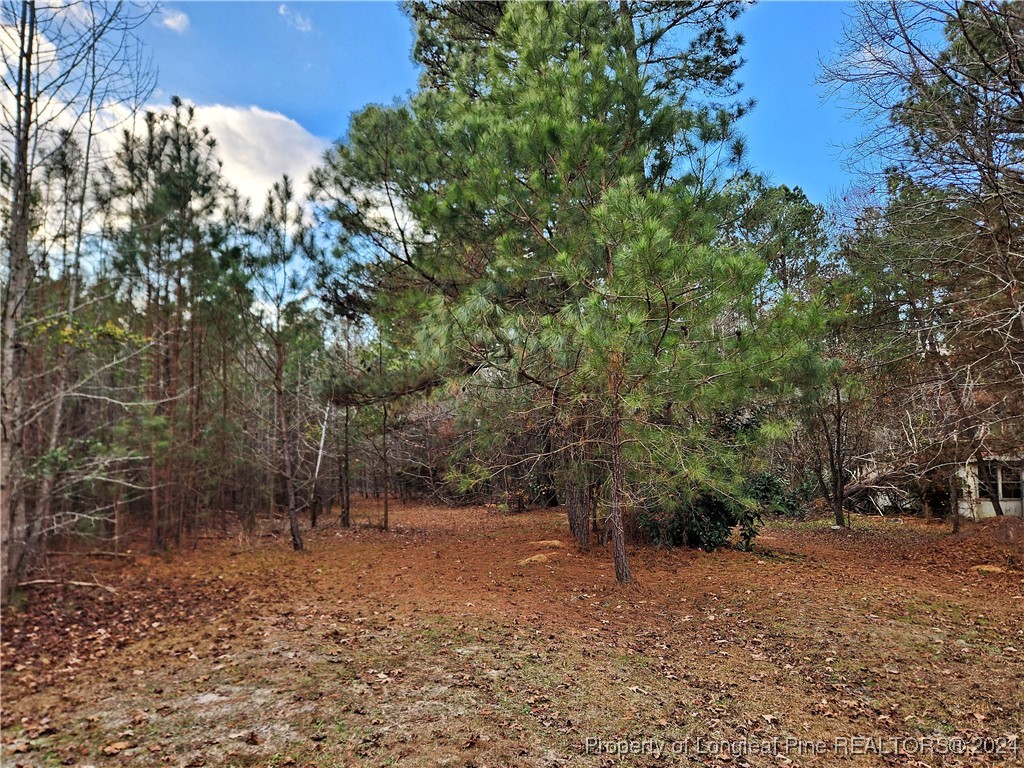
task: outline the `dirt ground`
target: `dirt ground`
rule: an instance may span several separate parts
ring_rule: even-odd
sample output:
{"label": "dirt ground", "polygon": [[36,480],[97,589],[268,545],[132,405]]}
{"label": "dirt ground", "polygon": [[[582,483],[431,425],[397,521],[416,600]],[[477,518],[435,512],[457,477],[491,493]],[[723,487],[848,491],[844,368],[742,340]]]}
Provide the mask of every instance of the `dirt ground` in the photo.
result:
{"label": "dirt ground", "polygon": [[710,553],[641,548],[631,551],[637,586],[616,587],[608,551],[573,552],[563,516],[555,509],[510,516],[488,508],[395,507],[388,534],[367,526],[375,510],[362,508],[355,529],[327,525],[307,534],[307,552],[292,553],[285,536],[204,540],[199,549],[165,557],[58,558],[57,570],[39,575],[59,583],[31,585],[28,607],[2,618],[3,766],[475,766],[727,765],[748,766],[1024,766],[1024,520],[972,525],[955,538],[937,523],[856,518],[852,531],[831,531],[827,523],[772,523],[750,553],[728,549]]}

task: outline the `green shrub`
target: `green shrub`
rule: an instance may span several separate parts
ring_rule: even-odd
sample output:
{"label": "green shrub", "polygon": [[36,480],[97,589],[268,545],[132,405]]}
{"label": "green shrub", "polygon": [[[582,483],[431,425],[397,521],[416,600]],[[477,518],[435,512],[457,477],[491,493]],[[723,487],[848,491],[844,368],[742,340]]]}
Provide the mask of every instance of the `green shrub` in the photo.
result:
{"label": "green shrub", "polygon": [[749,550],[756,535],[761,521],[760,514],[720,495],[702,494],[689,501],[678,501],[646,508],[636,515],[638,527],[652,542],[670,546],[684,546],[712,551],[728,543],[734,529],[739,526],[740,548]]}
{"label": "green shrub", "polygon": [[792,518],[802,518],[806,512],[806,506],[813,490],[813,481],[804,481],[796,489],[790,490],[779,476],[772,472],[762,472],[748,477],[744,483],[744,492],[753,500],[759,503],[765,512]]}

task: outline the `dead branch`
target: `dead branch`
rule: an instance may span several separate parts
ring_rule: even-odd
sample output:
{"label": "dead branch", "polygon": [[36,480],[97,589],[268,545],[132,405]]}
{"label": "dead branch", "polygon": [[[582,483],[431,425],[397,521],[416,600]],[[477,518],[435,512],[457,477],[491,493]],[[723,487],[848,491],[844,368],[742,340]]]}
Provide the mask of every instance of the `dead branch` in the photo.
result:
{"label": "dead branch", "polygon": [[23,587],[36,585],[53,584],[68,585],[84,587],[99,587],[115,595],[117,590],[113,587],[96,582],[66,581],[59,581],[55,579],[34,579],[36,580],[23,581],[18,583],[18,587]]}
{"label": "dead branch", "polygon": [[80,552],[62,551],[60,552],[49,552],[47,556],[78,557],[120,558],[135,560],[134,554],[105,551],[85,552]]}

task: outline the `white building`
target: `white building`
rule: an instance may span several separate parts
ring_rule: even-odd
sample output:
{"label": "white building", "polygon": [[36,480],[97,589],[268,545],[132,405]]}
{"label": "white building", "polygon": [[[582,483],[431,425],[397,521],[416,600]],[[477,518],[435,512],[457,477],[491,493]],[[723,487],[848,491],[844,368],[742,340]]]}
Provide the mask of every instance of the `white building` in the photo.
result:
{"label": "white building", "polygon": [[1022,502],[1022,489],[1024,485],[1024,458],[1018,456],[987,456],[979,460],[973,460],[958,468],[958,475],[961,480],[962,493],[959,503],[959,512],[962,516],[973,519],[989,518],[997,515],[997,502],[1004,515],[1024,516],[1024,506]]}

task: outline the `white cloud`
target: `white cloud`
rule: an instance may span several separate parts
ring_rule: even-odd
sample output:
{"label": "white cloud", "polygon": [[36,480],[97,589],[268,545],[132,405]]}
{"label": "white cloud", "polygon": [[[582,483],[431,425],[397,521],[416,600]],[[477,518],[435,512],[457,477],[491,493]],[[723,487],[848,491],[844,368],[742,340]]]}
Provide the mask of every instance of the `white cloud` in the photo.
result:
{"label": "white cloud", "polygon": [[300,32],[305,33],[311,32],[313,28],[312,22],[310,18],[299,12],[289,9],[287,5],[283,3],[278,7],[278,12],[285,20],[288,25]]}
{"label": "white cloud", "polygon": [[294,120],[280,113],[265,110],[255,106],[235,107],[220,105],[201,105],[196,107],[197,122],[208,127],[212,135],[217,141],[217,155],[222,160],[225,179],[253,202],[254,213],[261,211],[268,189],[285,173],[294,180],[297,193],[304,195],[306,179],[310,171],[319,161],[329,142],[312,134]]}
{"label": "white cloud", "polygon": [[180,10],[168,8],[164,8],[161,12],[160,17],[160,25],[179,33],[186,31],[190,25],[190,20],[187,14]]}
{"label": "white cloud", "polygon": [[[189,101],[195,107],[197,127],[207,127],[216,142],[215,155],[222,162],[224,179],[244,197],[251,200],[254,214],[261,211],[270,187],[286,173],[292,180],[297,196],[304,198],[307,191],[307,178],[313,167],[319,163],[330,142],[311,133],[295,120],[281,113],[263,109],[257,106],[197,105]],[[97,116],[98,150],[106,156],[116,149],[123,130],[140,133],[144,132],[143,115],[146,110],[161,113],[171,109],[167,104],[151,105],[133,115],[125,105],[106,105]]]}

